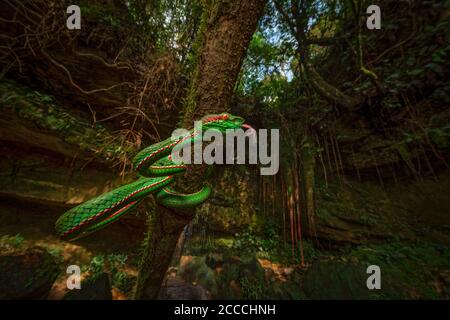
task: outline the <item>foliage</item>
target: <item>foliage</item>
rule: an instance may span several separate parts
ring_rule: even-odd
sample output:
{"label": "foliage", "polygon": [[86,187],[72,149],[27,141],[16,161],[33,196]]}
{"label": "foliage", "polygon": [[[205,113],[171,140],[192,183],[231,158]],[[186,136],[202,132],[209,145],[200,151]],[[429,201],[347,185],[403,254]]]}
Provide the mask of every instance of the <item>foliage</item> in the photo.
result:
{"label": "foliage", "polygon": [[128,292],[131,290],[133,283],[132,278],[126,273],[124,269],[128,256],[123,254],[108,254],[106,255],[99,255],[93,256],[88,266],[83,268],[85,272],[88,271],[90,275],[89,279],[94,279],[101,275],[102,273],[107,272],[110,274],[112,286],[117,288],[124,292]]}
{"label": "foliage", "polygon": [[5,249],[20,249],[22,246],[24,241],[24,237],[22,235],[18,234],[17,234],[14,236],[5,235],[0,238],[0,247],[4,248]]}
{"label": "foliage", "polygon": [[280,44],[267,39],[275,36],[272,34],[266,34],[260,31],[254,34],[249,46],[247,56],[244,62],[242,76],[237,88],[237,92],[244,95],[252,95],[265,103],[265,105],[279,108],[284,93],[289,92],[290,84],[289,82],[292,77],[292,70],[290,64],[289,51]]}
{"label": "foliage", "polygon": [[52,248],[49,248],[47,249],[50,254],[54,257],[55,261],[59,264],[63,262],[64,260],[63,253],[63,249],[61,248],[56,247]]}
{"label": "foliage", "polygon": [[[427,166],[429,173],[448,165],[444,158],[448,155],[450,132],[448,105],[450,101],[449,68],[449,1],[405,1],[383,0],[382,30],[370,30],[360,27],[368,1],[313,0],[309,1],[270,0],[257,30],[253,35],[236,85],[232,106],[260,127],[281,129],[281,163],[284,175],[278,175],[269,194],[274,210],[274,218],[267,218],[261,209],[253,220],[259,220],[231,238],[217,237],[204,228],[197,239],[191,239],[185,252],[195,256],[216,253],[262,258],[288,265],[314,262],[321,259],[356,260],[365,264],[379,264],[396,290],[387,297],[413,297],[413,283],[418,285],[418,297],[440,297],[429,282],[442,283],[436,275],[450,264],[447,247],[425,243],[399,242],[366,245],[330,252],[318,249],[322,238],[314,239],[314,223],[319,223],[334,246],[353,241],[366,242],[385,237],[397,240],[415,232],[400,216],[409,210],[395,207],[388,198],[369,189],[352,188],[350,178],[383,180],[381,172],[405,166],[416,176],[416,166]],[[126,93],[126,103],[136,100],[147,108],[136,110],[150,119],[138,134],[145,132],[147,125],[153,124],[149,110],[154,108],[156,113],[169,113],[165,103],[171,96],[170,112],[193,112],[196,106],[198,63],[207,25],[214,23],[226,1],[181,0],[177,1],[98,1],[76,0],[71,3],[82,6],[84,28],[78,36],[70,33],[67,50],[78,46],[87,52],[97,48],[102,54],[95,57],[109,64],[126,63],[133,77],[137,77],[133,94]],[[43,78],[35,90],[21,84],[43,74],[41,69],[24,77],[10,74],[8,60],[5,69],[10,80],[2,80],[0,87],[0,103],[2,108],[85,151],[98,155],[101,159],[127,161],[141,142],[141,135],[132,143],[119,143],[106,125],[82,120],[83,116],[61,106],[64,101],[42,89],[54,86]],[[94,277],[104,272],[110,273],[113,285],[126,292],[131,289],[131,278],[125,271],[127,256],[119,254],[96,255],[84,269]],[[294,201],[299,215],[307,210],[301,206],[314,209],[302,216],[309,224],[302,236],[290,236],[288,231],[291,222],[281,222],[290,212],[279,204],[295,191],[302,193]],[[260,299],[265,293],[263,280],[239,275],[238,267],[232,266],[225,283],[232,282],[231,275],[238,279],[243,298]],[[17,51],[19,68],[29,69],[27,59],[34,61],[28,33],[16,38],[27,40]],[[197,277],[209,277],[211,273],[202,258],[194,261],[191,272]],[[1,237],[0,247],[19,249],[23,244],[23,236]],[[4,45],[5,57],[14,57],[16,40],[10,47]],[[355,152],[364,160],[374,158],[369,164],[353,161]],[[150,251],[145,247],[141,252],[143,269]],[[243,210],[234,212],[230,219],[242,219]],[[306,200],[305,190],[313,190],[313,201]],[[125,126],[132,121],[121,117],[117,122]],[[282,188],[279,177],[291,179]],[[394,156],[378,166],[385,154]],[[310,163],[311,175],[304,174],[306,165]],[[53,248],[52,255],[61,259],[60,252]],[[313,180],[311,189],[304,185],[306,180]],[[227,183],[240,186],[233,177]],[[87,106],[92,96],[84,95]],[[150,225],[159,223],[155,215]],[[383,210],[385,205],[396,210]],[[345,103],[354,98],[355,104]],[[315,243],[304,238],[309,235]],[[256,202],[254,207],[266,205]]]}
{"label": "foliage", "polygon": [[[251,228],[236,235],[233,244],[232,249],[236,252],[243,254],[254,254],[259,258],[263,258],[268,259],[274,262],[278,262],[289,265],[290,264],[300,264],[301,260],[300,254],[300,250],[293,250],[290,243],[283,241],[278,225],[273,222],[266,224],[264,232],[260,233],[254,231]],[[311,261],[319,256],[319,252],[314,247],[310,241],[302,240],[303,249],[306,261]]]}
{"label": "foliage", "polygon": [[57,104],[53,96],[30,90],[28,88],[13,81],[3,80],[0,84],[0,98],[1,108],[6,111],[13,111],[21,118],[28,121],[32,121],[41,127],[62,137],[62,139],[68,143],[79,147],[81,151],[88,151],[92,152],[104,160],[122,161],[126,161],[131,154],[135,152],[135,146],[129,144],[121,144],[117,142],[113,135],[109,132],[105,126],[99,123],[92,125],[83,119],[77,114],[70,111],[67,107]]}
{"label": "foliage", "polygon": [[145,1],[135,0],[106,4],[102,1],[94,1],[79,0],[68,3],[78,5],[82,8],[83,20],[89,23],[91,29],[95,29],[98,32],[109,34],[123,41],[126,35],[128,49],[132,47],[135,52],[142,52],[146,50],[150,47],[157,50],[158,52],[171,51],[176,53],[180,60],[184,59],[190,50],[190,38],[196,31],[197,21],[200,9],[199,2],[195,0],[185,0],[174,3],[165,1]]}
{"label": "foliage", "polygon": [[243,277],[239,280],[242,292],[242,298],[245,299],[251,299],[255,300],[258,299],[262,299],[262,296],[264,292],[264,288],[263,283],[254,280],[247,277]]}
{"label": "foliage", "polygon": [[426,243],[415,244],[400,242],[394,242],[380,245],[363,246],[353,249],[345,256],[354,258],[368,266],[374,264],[380,266],[383,276],[385,286],[393,287],[382,297],[387,298],[440,298],[442,293],[437,291],[439,285],[441,272],[445,272],[450,264],[450,256],[446,246]]}

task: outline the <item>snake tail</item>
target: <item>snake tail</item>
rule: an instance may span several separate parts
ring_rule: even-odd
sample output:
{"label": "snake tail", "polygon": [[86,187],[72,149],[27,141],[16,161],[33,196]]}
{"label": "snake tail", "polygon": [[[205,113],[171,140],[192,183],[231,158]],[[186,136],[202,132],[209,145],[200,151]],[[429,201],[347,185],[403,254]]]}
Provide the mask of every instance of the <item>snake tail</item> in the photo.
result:
{"label": "snake tail", "polygon": [[142,178],[132,183],[124,185],[109,192],[89,200],[69,210],[60,217],[56,223],[56,231],[59,237],[63,239],[72,240],[98,230],[117,220],[132,209],[136,207],[139,202],[148,195],[157,192],[169,184],[173,181],[173,176],[164,176],[166,177],[148,178]]}

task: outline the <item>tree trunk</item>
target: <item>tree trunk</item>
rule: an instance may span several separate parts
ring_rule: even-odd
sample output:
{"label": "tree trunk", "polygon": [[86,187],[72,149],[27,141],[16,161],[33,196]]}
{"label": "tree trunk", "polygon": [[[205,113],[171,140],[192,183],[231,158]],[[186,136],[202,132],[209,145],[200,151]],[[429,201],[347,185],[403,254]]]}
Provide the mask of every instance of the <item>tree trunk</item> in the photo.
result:
{"label": "tree trunk", "polygon": [[346,109],[351,111],[357,109],[361,105],[362,101],[360,98],[355,98],[345,94],[337,88],[325,81],[316,70],[312,64],[308,62],[302,64],[304,67],[309,81],[312,86],[318,94],[330,102],[338,105]]}
{"label": "tree trunk", "polygon": [[[229,109],[229,103],[239,71],[249,43],[256,28],[259,19],[263,12],[266,0],[245,1],[239,0],[213,1],[204,8],[203,21],[200,32],[199,50],[196,56],[196,64],[191,77],[190,88],[186,98],[186,103],[182,123],[185,128],[193,127],[193,120],[197,119],[206,114],[223,112]],[[142,258],[135,295],[135,299],[153,299],[157,298],[159,290],[177,243],[180,234],[185,226],[190,222],[194,215],[194,211],[170,210],[159,205],[149,226],[149,233],[146,240],[144,256]],[[188,169],[188,173],[178,179],[176,187],[184,191],[192,192],[199,189],[204,182],[205,166],[197,166]]]}
{"label": "tree trunk", "polygon": [[192,121],[204,115],[218,113],[226,111],[244,57],[249,43],[265,6],[266,0],[243,1],[239,0],[221,1],[214,3],[207,8],[203,19],[206,29],[202,37],[201,48],[197,55],[197,67],[194,72],[183,122],[184,127],[192,126]]}
{"label": "tree trunk", "polygon": [[308,138],[307,142],[303,145],[302,150],[303,174],[304,198],[304,204],[306,211],[307,220],[309,232],[309,236],[314,239],[316,238],[315,217],[315,177],[316,155],[316,147],[314,142],[312,139]]}
{"label": "tree trunk", "polygon": [[172,210],[159,206],[149,215],[148,224],[148,229],[142,253],[135,293],[135,299],[156,299],[165,276],[166,271],[169,266],[180,235],[184,228],[193,217],[185,212],[182,216]]}

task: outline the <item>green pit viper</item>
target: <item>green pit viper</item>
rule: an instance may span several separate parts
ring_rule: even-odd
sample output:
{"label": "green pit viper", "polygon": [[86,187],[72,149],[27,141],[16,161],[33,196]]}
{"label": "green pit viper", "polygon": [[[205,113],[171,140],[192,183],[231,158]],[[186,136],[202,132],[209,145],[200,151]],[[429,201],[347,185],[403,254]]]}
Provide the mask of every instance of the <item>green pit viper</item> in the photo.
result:
{"label": "green pit viper", "polygon": [[137,153],[133,160],[133,166],[138,174],[138,180],[120,187],[89,200],[65,212],[56,222],[56,231],[58,236],[66,240],[73,240],[85,236],[102,228],[116,221],[126,213],[133,209],[147,196],[154,193],[156,201],[161,205],[170,208],[193,208],[207,200],[211,192],[210,186],[204,185],[200,191],[189,194],[183,194],[175,191],[170,186],[174,181],[174,175],[186,172],[186,165],[173,163],[171,156],[172,149],[177,145],[194,142],[201,138],[200,132],[210,129],[224,133],[228,130],[233,130],[251,127],[244,123],[243,118],[226,113],[215,115],[208,115],[201,119],[201,131],[197,128],[192,129],[187,136],[181,137],[175,140],[169,138],[146,148]]}

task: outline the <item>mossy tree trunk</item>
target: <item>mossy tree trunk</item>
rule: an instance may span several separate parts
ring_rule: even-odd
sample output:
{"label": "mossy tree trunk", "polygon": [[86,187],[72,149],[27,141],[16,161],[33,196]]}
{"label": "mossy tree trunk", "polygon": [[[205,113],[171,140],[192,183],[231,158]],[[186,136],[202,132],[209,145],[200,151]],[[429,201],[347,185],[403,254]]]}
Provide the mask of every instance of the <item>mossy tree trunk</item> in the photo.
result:
{"label": "mossy tree trunk", "polygon": [[312,139],[307,139],[302,148],[303,175],[304,197],[304,206],[305,206],[308,225],[308,230],[310,237],[316,237],[315,220],[314,222],[315,212],[315,174],[316,156],[315,145]]}
{"label": "mossy tree trunk", "polygon": [[[266,0],[245,1],[237,0],[225,0],[223,1],[207,1],[204,7],[202,22],[197,42],[196,63],[191,77],[190,88],[187,95],[182,124],[185,128],[192,127],[195,119],[207,114],[223,112],[229,110],[229,103],[239,71],[249,43],[264,9]],[[189,210],[171,210],[158,206],[151,221],[139,272],[135,295],[135,299],[156,299],[166,271],[169,265],[179,237],[183,229],[192,219],[195,211]],[[202,166],[195,166],[177,180],[177,188],[181,191],[191,192],[199,189],[205,181],[204,177],[206,168]]]}
{"label": "mossy tree trunk", "polygon": [[149,214],[148,225],[148,230],[144,242],[138,276],[137,285],[135,291],[135,299],[156,299],[160,290],[161,284],[164,279],[165,273],[170,264],[178,239],[186,224],[188,224],[192,216],[188,214],[180,215],[174,211],[161,207],[157,207]]}
{"label": "mossy tree trunk", "polygon": [[193,121],[204,115],[226,111],[244,57],[250,40],[257,26],[258,21],[263,12],[266,0],[243,1],[235,0],[212,1],[205,10],[203,18],[202,33],[199,39],[196,66],[192,76],[190,89],[183,121],[184,127],[191,126]]}

